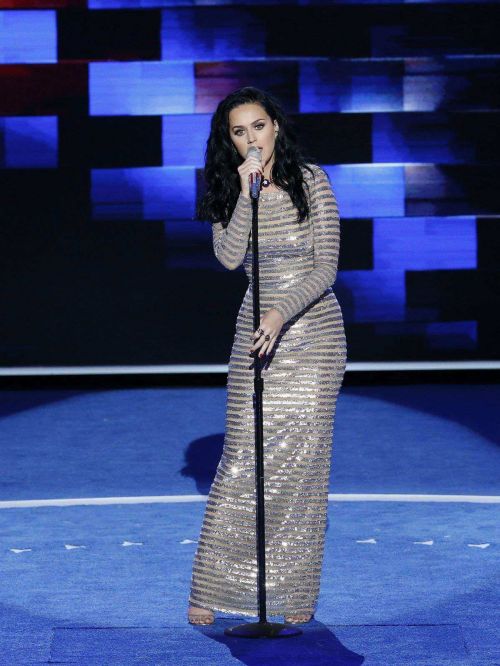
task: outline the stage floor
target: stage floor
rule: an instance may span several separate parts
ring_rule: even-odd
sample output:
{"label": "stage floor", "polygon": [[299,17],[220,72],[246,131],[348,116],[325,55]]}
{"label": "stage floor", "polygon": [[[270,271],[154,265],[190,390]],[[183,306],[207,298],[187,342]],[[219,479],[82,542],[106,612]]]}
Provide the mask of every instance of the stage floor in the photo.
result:
{"label": "stage floor", "polygon": [[337,405],[325,553],[319,604],[315,619],[302,627],[303,635],[285,640],[248,640],[224,636],[224,628],[256,618],[217,613],[214,626],[192,627],[186,617],[191,567],[204,509],[204,500],[222,449],[226,390],[219,388],[165,388],[79,391],[75,390],[1,390],[0,565],[0,663],[11,666],[46,663],[98,665],[161,664],[220,666],[235,664],[282,664],[398,666],[415,665],[486,666],[500,663],[498,593],[499,460],[498,456],[500,387],[493,385],[425,385],[343,387]]}

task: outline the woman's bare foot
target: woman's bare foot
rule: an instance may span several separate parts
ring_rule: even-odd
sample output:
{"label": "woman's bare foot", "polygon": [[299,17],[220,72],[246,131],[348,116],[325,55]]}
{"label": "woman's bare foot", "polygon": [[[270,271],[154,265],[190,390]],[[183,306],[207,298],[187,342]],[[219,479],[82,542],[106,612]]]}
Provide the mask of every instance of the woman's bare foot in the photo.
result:
{"label": "woman's bare foot", "polygon": [[306,623],[310,621],[314,616],[314,614],[308,613],[298,613],[284,616],[285,622],[292,624],[297,624]]}
{"label": "woman's bare foot", "polygon": [[199,624],[206,625],[214,623],[214,613],[210,610],[193,606],[189,606],[188,611],[188,617],[189,623],[194,624]]}

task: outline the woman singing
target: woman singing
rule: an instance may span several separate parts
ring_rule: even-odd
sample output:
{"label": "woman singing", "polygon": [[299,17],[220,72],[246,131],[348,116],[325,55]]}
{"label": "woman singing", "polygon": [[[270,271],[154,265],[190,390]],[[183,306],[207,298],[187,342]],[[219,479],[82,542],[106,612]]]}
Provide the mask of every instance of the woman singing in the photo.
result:
{"label": "woman singing", "polygon": [[[262,358],[264,443],[266,602],[269,615],[281,615],[290,623],[305,623],[313,617],[317,602],[323,558],[335,408],[346,365],[346,343],[342,313],[331,285],[336,281],[340,239],[339,214],[336,199],[325,171],[317,165],[305,162],[283,110],[272,96],[249,86],[235,91],[220,102],[213,116],[206,151],[205,174],[207,189],[198,209],[198,218],[211,221],[215,257],[231,271],[243,264],[249,283],[238,314],[228,373],[224,448],[208,498],[193,566],[187,619],[193,624],[213,624],[215,611],[258,616],[256,533],[255,450],[253,397],[255,354]],[[260,328],[254,331],[252,300],[252,207],[249,192],[249,175],[258,171],[263,177],[259,203]],[[250,145],[259,148],[261,158],[247,155]]]}

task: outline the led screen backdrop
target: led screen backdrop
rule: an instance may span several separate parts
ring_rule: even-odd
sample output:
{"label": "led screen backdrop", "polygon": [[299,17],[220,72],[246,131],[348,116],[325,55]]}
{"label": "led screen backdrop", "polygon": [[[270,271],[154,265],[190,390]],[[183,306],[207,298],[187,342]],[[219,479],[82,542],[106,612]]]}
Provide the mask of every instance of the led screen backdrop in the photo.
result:
{"label": "led screen backdrop", "polygon": [[345,316],[349,360],[498,359],[500,222],[499,119],[500,99],[499,4],[491,2],[295,2],[181,2],[98,0],[57,2],[0,0],[0,197],[2,282],[0,289],[0,354],[2,366],[198,363],[227,363],[237,311],[247,283],[243,270],[227,271],[213,257],[210,224],[193,220],[197,197],[201,195],[203,155],[212,112],[222,96],[242,85],[257,85],[276,95],[291,115],[307,152],[328,171],[340,207],[342,243],[336,293]]}

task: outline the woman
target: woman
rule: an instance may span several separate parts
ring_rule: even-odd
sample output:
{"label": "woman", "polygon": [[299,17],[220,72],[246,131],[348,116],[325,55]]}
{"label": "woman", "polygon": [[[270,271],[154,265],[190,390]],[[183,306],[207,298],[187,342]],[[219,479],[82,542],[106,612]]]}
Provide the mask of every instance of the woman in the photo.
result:
{"label": "woman", "polygon": [[[258,616],[256,533],[255,452],[253,394],[254,371],[252,353],[262,359],[263,393],[266,556],[266,603],[268,615],[284,615],[286,622],[299,623],[310,621],[316,608],[323,555],[335,407],[346,366],[346,345],[342,313],[331,287],[336,278],[340,237],[339,215],[336,200],[326,173],[317,165],[305,163],[287,119],[276,100],[256,88],[246,87],[229,94],[216,108],[207,145],[205,171],[207,191],[198,209],[198,217],[212,221],[214,255],[228,270],[243,265],[250,282],[237,317],[234,342],[229,361],[224,449],[208,497],[192,573],[188,618],[191,624],[213,624],[215,611]],[[252,212],[248,176],[258,170],[264,179],[259,201],[260,328],[253,330],[252,287]],[[246,155],[250,146],[259,147],[261,159]]]}

